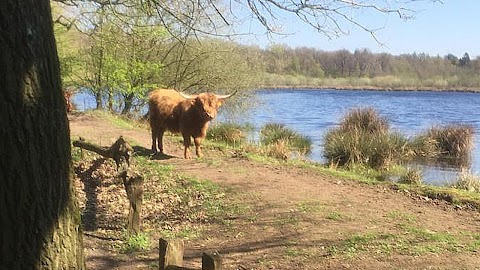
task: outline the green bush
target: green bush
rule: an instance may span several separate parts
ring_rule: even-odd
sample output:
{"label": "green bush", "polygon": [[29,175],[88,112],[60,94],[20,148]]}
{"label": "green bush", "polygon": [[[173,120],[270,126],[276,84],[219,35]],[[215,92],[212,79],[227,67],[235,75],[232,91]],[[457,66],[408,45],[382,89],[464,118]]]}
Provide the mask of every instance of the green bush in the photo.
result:
{"label": "green bush", "polygon": [[272,151],[275,149],[279,150],[278,156],[284,157],[289,156],[295,152],[301,155],[307,155],[311,153],[312,143],[311,139],[296,132],[288,128],[284,124],[274,123],[270,123],[263,126],[260,131],[260,143],[264,146],[270,147]]}

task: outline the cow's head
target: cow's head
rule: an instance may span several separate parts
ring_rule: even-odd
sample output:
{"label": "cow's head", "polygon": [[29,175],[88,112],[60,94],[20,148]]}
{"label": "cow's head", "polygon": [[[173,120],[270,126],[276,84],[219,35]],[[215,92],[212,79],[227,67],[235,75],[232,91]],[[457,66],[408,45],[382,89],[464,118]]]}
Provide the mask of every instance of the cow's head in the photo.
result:
{"label": "cow's head", "polygon": [[202,115],[206,119],[211,120],[215,118],[218,110],[225,100],[230,97],[234,94],[224,95],[219,95],[211,93],[201,93],[197,95],[188,95],[181,93],[184,98],[189,99],[193,101],[193,105]]}

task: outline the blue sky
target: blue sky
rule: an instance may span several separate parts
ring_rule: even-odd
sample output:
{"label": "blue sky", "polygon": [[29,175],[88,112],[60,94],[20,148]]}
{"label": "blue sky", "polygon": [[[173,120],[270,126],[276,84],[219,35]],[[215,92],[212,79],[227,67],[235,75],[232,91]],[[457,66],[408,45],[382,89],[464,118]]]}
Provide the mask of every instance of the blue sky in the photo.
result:
{"label": "blue sky", "polygon": [[415,2],[408,7],[417,10],[416,18],[404,21],[394,14],[373,16],[369,14],[359,15],[361,20],[370,25],[383,28],[376,32],[377,37],[384,45],[379,44],[366,32],[351,25],[346,28],[350,33],[346,36],[330,39],[316,32],[305,25],[289,18],[282,26],[283,31],[292,34],[269,37],[261,34],[260,28],[253,23],[248,24],[248,29],[260,34],[241,39],[240,42],[248,44],[254,44],[264,47],[273,44],[285,44],[291,47],[312,47],[327,51],[346,49],[352,51],[358,48],[366,48],[376,53],[385,52],[396,55],[404,53],[427,53],[433,56],[438,55],[442,56],[451,53],[461,58],[467,51],[471,58],[480,57],[480,0],[444,0],[443,3],[432,3],[427,1]]}

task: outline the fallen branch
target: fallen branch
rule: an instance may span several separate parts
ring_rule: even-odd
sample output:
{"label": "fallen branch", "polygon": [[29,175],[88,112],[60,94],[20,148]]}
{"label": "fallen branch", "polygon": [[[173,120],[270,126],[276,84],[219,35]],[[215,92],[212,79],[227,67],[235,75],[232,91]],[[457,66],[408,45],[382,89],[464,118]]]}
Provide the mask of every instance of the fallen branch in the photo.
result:
{"label": "fallen branch", "polygon": [[130,165],[130,157],[133,152],[133,148],[120,136],[115,143],[109,147],[105,147],[90,143],[81,138],[73,142],[73,146],[94,152],[104,157],[113,159],[116,163],[118,173],[116,177],[122,179],[130,204],[128,218],[127,231],[132,234],[136,234],[140,232],[141,216],[141,210],[143,199],[143,177],[139,174],[131,170]]}
{"label": "fallen branch", "polygon": [[130,164],[130,157],[133,150],[129,143],[124,140],[121,135],[117,140],[112,146],[108,147],[99,146],[95,144],[87,142],[82,138],[73,142],[73,146],[74,146],[94,152],[102,156],[107,158],[111,158],[115,160],[117,166],[117,170],[120,171],[119,167],[122,167],[122,163],[126,162],[127,168]]}

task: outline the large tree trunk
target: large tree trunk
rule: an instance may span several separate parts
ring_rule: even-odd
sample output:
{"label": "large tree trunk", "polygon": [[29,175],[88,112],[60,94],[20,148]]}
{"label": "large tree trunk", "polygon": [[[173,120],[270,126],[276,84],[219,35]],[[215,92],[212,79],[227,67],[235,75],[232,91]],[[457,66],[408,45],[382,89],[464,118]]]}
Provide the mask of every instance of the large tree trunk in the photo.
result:
{"label": "large tree trunk", "polygon": [[0,199],[0,269],[84,269],[85,265],[80,227],[81,222],[72,181],[69,130],[65,104],[62,95],[59,66],[53,32],[49,0],[1,0],[0,5]]}

